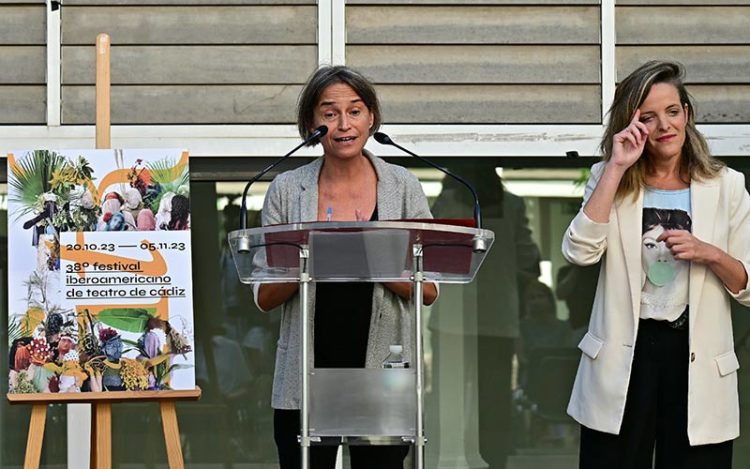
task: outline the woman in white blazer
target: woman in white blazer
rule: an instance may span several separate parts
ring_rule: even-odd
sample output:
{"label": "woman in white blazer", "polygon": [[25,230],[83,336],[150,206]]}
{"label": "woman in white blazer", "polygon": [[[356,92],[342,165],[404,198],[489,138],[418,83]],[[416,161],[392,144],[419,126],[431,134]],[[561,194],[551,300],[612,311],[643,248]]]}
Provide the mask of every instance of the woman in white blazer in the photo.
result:
{"label": "woman in white blazer", "polygon": [[562,246],[565,258],[581,266],[602,262],[589,329],[578,346],[583,352],[567,412],[581,424],[580,468],[592,468],[674,468],[731,468],[732,440],[739,435],[739,411],[736,374],[739,364],[734,353],[729,298],[749,306],[748,275],[750,264],[750,200],[742,176],[711,157],[705,140],[695,127],[694,107],[682,81],[683,71],[679,63],[648,62],[633,72],[618,85],[601,146],[603,161],[593,166],[585,192],[583,206],[566,231]]}

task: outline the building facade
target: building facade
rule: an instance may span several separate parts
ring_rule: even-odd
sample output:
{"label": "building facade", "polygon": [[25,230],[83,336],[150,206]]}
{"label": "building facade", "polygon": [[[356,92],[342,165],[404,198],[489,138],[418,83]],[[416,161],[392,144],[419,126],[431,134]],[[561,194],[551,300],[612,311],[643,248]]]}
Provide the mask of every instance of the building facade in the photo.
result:
{"label": "building facade", "polygon": [[[464,174],[474,174],[487,200],[504,191],[503,209],[487,211],[500,231],[516,197],[520,221],[538,252],[537,275],[555,294],[554,315],[563,322],[576,315],[564,300],[560,236],[580,204],[579,180],[598,153],[597,148],[617,81],[648,59],[674,59],[686,65],[689,88],[697,103],[697,118],[714,154],[743,172],[750,166],[750,0],[164,0],[0,0],[0,154],[23,148],[89,148],[94,147],[96,35],[107,32],[111,39],[111,118],[113,147],[178,147],[190,150],[193,184],[194,251],[196,319],[222,316],[223,330],[196,329],[196,341],[204,357],[196,372],[205,390],[201,402],[179,406],[187,466],[275,467],[270,415],[270,383],[277,318],[254,311],[248,292],[233,282],[222,239],[230,229],[243,181],[298,143],[293,110],[304,81],[318,64],[347,64],[360,70],[377,84],[387,133],[395,140]],[[514,286],[493,299],[507,308],[486,302],[493,283],[483,278],[463,290],[448,289],[432,311],[425,330],[428,359],[428,468],[576,467],[577,427],[563,414],[571,374],[565,371],[551,382],[538,381],[545,357],[522,352],[524,321],[547,293]],[[115,440],[114,458],[117,468],[165,463],[156,408],[127,404],[115,409],[113,430],[134,437]],[[52,408],[43,461],[44,467],[81,467],[87,442],[68,437],[67,426],[86,423],[85,408]],[[454,199],[440,175],[404,158],[396,149],[371,142],[367,148],[413,169],[421,179],[436,212],[452,215],[471,208]],[[28,409],[0,403],[0,467],[21,467]],[[485,337],[502,338],[509,366],[501,382],[484,381],[489,372],[480,357]],[[750,315],[737,306],[736,329],[737,354],[743,367],[750,359]],[[750,464],[750,438],[741,437],[734,446],[737,468]],[[744,433],[750,413],[750,392],[741,366],[740,379]],[[0,314],[0,356],[7,356],[5,313]],[[502,179],[484,180],[477,169],[502,168]],[[304,149],[287,169],[319,154],[319,148]],[[513,238],[515,244],[502,255],[520,258],[525,240]],[[480,326],[488,313],[499,325],[489,333]],[[265,186],[253,190],[251,206],[258,208]],[[576,350],[573,339],[547,348]],[[507,265],[508,259],[497,257],[497,266]],[[578,286],[584,292],[595,279]],[[565,158],[573,150],[582,158]]]}

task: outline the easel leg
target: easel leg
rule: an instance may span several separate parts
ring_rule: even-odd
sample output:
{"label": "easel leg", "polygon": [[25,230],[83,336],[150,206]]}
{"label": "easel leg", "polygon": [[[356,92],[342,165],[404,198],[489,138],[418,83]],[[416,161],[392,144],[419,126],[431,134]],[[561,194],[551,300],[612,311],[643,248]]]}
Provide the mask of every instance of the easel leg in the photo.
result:
{"label": "easel leg", "polygon": [[107,402],[99,402],[94,404],[92,416],[95,421],[92,427],[92,454],[91,467],[97,469],[112,469],[111,458],[111,403]]}
{"label": "easel leg", "polygon": [[97,450],[96,446],[97,442],[97,426],[96,407],[95,403],[92,407],[91,415],[90,434],[90,454],[89,469],[95,469],[97,466],[97,456],[96,452]]}
{"label": "easel leg", "polygon": [[33,404],[28,435],[24,465],[24,469],[37,469],[39,466],[42,446],[43,442],[46,419],[47,407],[47,403],[41,403],[37,404]]}
{"label": "easel leg", "polygon": [[181,449],[180,438],[177,419],[175,401],[164,400],[160,402],[160,407],[163,430],[167,452],[169,467],[171,469],[184,469],[184,463]]}

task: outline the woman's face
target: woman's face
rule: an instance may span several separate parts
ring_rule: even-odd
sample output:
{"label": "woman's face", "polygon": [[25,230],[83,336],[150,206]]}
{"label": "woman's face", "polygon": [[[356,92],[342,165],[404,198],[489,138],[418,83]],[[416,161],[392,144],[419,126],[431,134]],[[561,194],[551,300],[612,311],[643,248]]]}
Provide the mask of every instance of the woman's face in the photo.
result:
{"label": "woman's face", "polygon": [[61,358],[71,350],[72,350],[75,344],[70,338],[66,337],[61,337],[58,343],[58,353]]}
{"label": "woman's face", "polygon": [[120,202],[116,199],[107,199],[102,205],[102,214],[107,213],[115,213],[121,210],[121,206]]}
{"label": "woman's face", "polygon": [[682,105],[677,88],[673,85],[668,83],[657,83],[652,86],[646,98],[639,108],[640,112],[640,121],[647,126],[649,133],[645,148],[647,154],[653,157],[668,159],[677,158],[681,156],[686,136],[685,132],[688,116],[687,106]]}
{"label": "woman's face", "polygon": [[374,121],[374,117],[359,95],[348,85],[341,83],[329,86],[322,92],[314,114],[314,126],[327,125],[328,132],[321,140],[325,155],[329,157],[348,159],[362,155],[362,151],[369,137],[369,131]]}

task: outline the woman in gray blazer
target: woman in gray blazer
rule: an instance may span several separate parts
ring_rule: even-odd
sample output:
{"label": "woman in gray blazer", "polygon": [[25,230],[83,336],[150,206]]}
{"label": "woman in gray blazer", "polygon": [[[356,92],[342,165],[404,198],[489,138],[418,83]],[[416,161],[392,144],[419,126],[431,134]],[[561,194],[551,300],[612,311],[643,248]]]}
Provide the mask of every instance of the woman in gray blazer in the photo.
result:
{"label": "woman in gray blazer", "polygon": [[695,126],[694,106],[682,82],[683,70],[678,63],[649,61],[625,78],[617,88],[601,147],[605,160],[595,165],[585,191],[583,207],[571,223],[563,239],[563,253],[569,261],[582,266],[602,262],[589,328],[578,347],[583,351],[568,411],[581,425],[580,467],[617,469],[668,468],[731,468],[732,440],[739,435],[739,410],[737,388],[738,361],[734,353],[729,300],[733,297],[744,305],[750,305],[748,282],[750,255],[750,201],[742,174],[727,168],[710,155],[706,141]]}
{"label": "woman in gray blazer", "polygon": [[[416,177],[404,168],[387,163],[363,149],[369,137],[378,130],[381,120],[379,103],[373,85],[358,72],[343,66],[325,66],[313,73],[299,96],[297,121],[300,134],[305,139],[320,125],[328,126],[328,132],[320,139],[324,155],[309,164],[276,177],[269,188],[262,212],[262,225],[316,221],[359,221],[410,218],[431,218],[426,198]],[[411,283],[321,283],[310,287],[311,329],[313,333],[313,354],[315,367],[379,367],[388,354],[390,344],[403,344],[406,361],[411,360],[413,334],[410,315]],[[255,301],[263,312],[281,306],[281,329],[277,349],[272,401],[274,412],[274,435],[278,450],[281,469],[298,469],[301,464],[301,452],[297,438],[300,428],[300,344],[298,283],[257,285],[254,289]],[[353,469],[401,469],[408,450],[407,446],[351,446],[350,452]],[[312,468],[334,468],[337,446],[313,446],[310,451]],[[425,284],[424,303],[431,304],[438,294],[435,285]]]}

